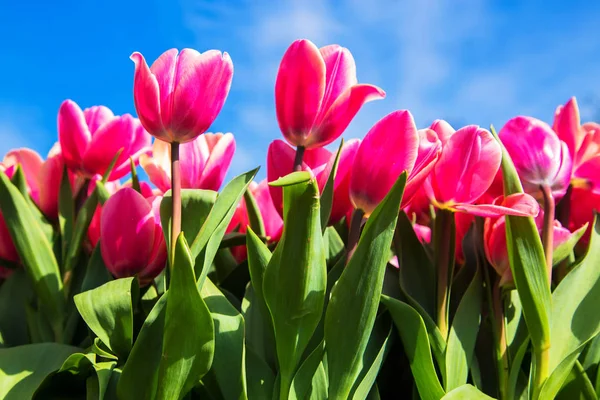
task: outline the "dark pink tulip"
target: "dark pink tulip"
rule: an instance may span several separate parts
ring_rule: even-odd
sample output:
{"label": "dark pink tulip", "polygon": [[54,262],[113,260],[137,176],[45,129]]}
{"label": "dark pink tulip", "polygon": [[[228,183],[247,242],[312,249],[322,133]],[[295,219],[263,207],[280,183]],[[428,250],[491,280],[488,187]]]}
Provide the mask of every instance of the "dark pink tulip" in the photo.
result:
{"label": "dark pink tulip", "polygon": [[[486,257],[500,277],[500,286],[514,286],[513,278],[509,262],[507,248],[505,225],[505,216],[485,219],[484,227],[484,248]],[[555,249],[560,245],[570,239],[572,233],[561,225],[559,221],[555,220],[553,232],[553,245]],[[541,234],[543,223],[543,212],[540,212],[535,219],[539,234]]]}
{"label": "dark pink tulip", "polygon": [[432,169],[439,156],[441,144],[434,131],[430,130],[417,131],[412,115],[406,110],[391,112],[375,124],[367,134],[361,144],[355,157],[351,173],[350,190],[350,196],[355,208],[363,210],[368,217],[386,195],[404,170],[409,174],[402,202],[402,208],[407,206]]}
{"label": "dark pink tulip", "polygon": [[355,62],[349,50],[337,45],[329,45],[320,49],[308,40],[296,40],[288,49],[284,55],[279,68],[275,89],[276,111],[280,128],[286,140],[293,146],[302,146],[309,149],[322,147],[334,141],[340,136],[363,105],[367,102],[385,97],[385,92],[376,86],[357,83]]}
{"label": "dark pink tulip", "polygon": [[581,125],[579,110],[575,97],[573,97],[563,106],[559,106],[556,111],[553,128],[561,140],[565,142],[568,148],[572,159],[573,165],[571,181],[574,185],[596,188],[600,187],[600,175],[597,173],[600,169],[600,124],[589,122]]}
{"label": "dark pink tulip", "polygon": [[436,132],[443,146],[447,142],[452,135],[456,132],[454,128],[445,120],[436,120],[431,124],[430,128]]}
{"label": "dark pink tulip", "polygon": [[[341,153],[336,176],[334,182],[334,199],[329,224],[337,223],[352,210],[352,205],[349,199],[349,194],[348,190],[351,171],[354,158],[360,143],[358,138],[345,143]],[[295,154],[295,150],[282,140],[274,140],[269,147],[267,157],[267,179],[271,182],[292,172]],[[319,189],[323,190],[333,166],[336,156],[324,148],[306,149],[303,159],[302,169],[310,172],[315,176]],[[281,216],[283,213],[283,197],[281,188],[269,186],[274,205]]]}
{"label": "dark pink tulip", "polygon": [[[233,157],[236,146],[232,133],[206,133],[189,142],[180,145],[181,184],[182,188],[218,190],[224,179]],[[171,188],[171,165],[170,144],[160,140],[155,140],[152,149],[152,156],[143,155],[140,162],[153,184],[164,193]]]}
{"label": "dark pink tulip", "polygon": [[130,156],[137,165],[141,154],[148,152],[151,144],[151,136],[144,130],[139,120],[128,114],[121,116],[114,116],[108,107],[100,106],[91,107],[82,111],[76,103],[70,100],[65,100],[61,105],[58,116],[58,131],[60,144],[66,165],[73,171],[90,178],[97,174],[103,175],[109,167],[112,160],[119,150],[123,149],[110,175],[109,180],[119,179],[127,174],[130,170]]}
{"label": "dark pink tulip", "polygon": [[578,187],[573,187],[570,199],[571,203],[568,228],[573,232],[588,223],[587,229],[578,244],[579,250],[585,250],[589,243],[591,232],[593,228],[594,211],[600,212],[600,193],[586,188]]}
{"label": "dark pink tulip", "polygon": [[122,188],[109,198],[103,207],[101,218],[101,240],[100,244],[102,256],[108,270],[117,278],[137,276],[142,286],[149,284],[162,270],[165,265],[167,254],[164,236],[161,228],[159,207],[162,197],[154,196],[147,198],[131,188]]}
{"label": "dark pink tulip", "polygon": [[559,198],[563,196],[568,188],[572,169],[572,162],[567,144],[561,141],[549,125],[542,121],[529,117],[519,116],[508,121],[498,134],[511,157],[521,180],[525,192],[541,199],[541,186],[546,186],[550,188],[555,198]]}
{"label": "dark pink tulip", "polygon": [[223,107],[231,86],[233,71],[233,65],[228,54],[215,50],[200,53],[196,50],[185,48],[178,54],[178,49],[171,49],[162,54],[149,68],[143,56],[139,53],[133,53],[130,58],[135,62],[134,89],[134,100],[138,115],[145,129],[158,139],[168,142],[187,143],[207,131]]}
{"label": "dark pink tulip", "polygon": [[[99,204],[96,208],[88,229],[88,237],[91,248],[88,250],[92,251],[96,246],[101,236],[101,220],[102,206]],[[117,180],[115,181],[107,182],[104,186],[105,188],[111,196],[121,188],[121,182]],[[95,175],[92,179],[87,191],[87,195],[90,196],[96,188],[96,182],[103,178],[99,175]],[[148,187],[150,193],[142,193],[144,197],[150,197],[151,194],[151,190],[145,182],[140,182],[142,187]]]}

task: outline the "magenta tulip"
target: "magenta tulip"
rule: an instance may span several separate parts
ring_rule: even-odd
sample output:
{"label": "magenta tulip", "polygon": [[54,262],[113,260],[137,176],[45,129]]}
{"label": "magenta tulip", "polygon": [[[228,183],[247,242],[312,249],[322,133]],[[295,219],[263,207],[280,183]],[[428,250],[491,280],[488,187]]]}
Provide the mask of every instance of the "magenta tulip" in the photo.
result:
{"label": "magenta tulip", "polygon": [[521,180],[525,192],[533,195],[539,199],[543,197],[541,187],[549,187],[555,199],[563,196],[568,188],[571,175],[572,163],[567,144],[561,141],[551,127],[544,122],[530,117],[519,116],[508,121],[498,134],[512,159]]}
{"label": "magenta tulip", "polygon": [[433,130],[417,131],[412,115],[407,111],[403,110],[390,113],[375,124],[367,134],[358,149],[352,168],[350,186],[350,197],[355,208],[362,210],[367,218],[387,194],[403,171],[407,171],[408,177],[402,202],[402,208],[407,206],[434,166],[441,149],[441,143]]}
{"label": "magenta tulip", "polygon": [[137,165],[140,155],[149,151],[151,143],[151,137],[144,129],[138,120],[130,115],[116,116],[105,106],[95,106],[82,111],[76,103],[70,100],[65,100],[61,105],[58,116],[58,131],[60,144],[66,165],[73,171],[90,178],[97,174],[104,175],[118,151],[123,149],[110,175],[109,180],[119,179],[130,172],[130,157]]}
{"label": "magenta tulip", "polygon": [[149,68],[143,56],[139,53],[132,53],[131,58],[135,64],[134,87],[134,99],[137,112],[144,128],[155,137],[166,142],[186,143],[193,140],[208,130],[223,107],[231,86],[233,71],[233,64],[228,54],[215,50],[200,53],[195,50],[185,48],[178,54],[178,49],[171,49],[162,54]]}
{"label": "magenta tulip", "polygon": [[164,268],[167,256],[165,241],[160,222],[160,214],[159,209],[162,198],[158,195],[147,198],[131,188],[122,188],[107,200],[103,207],[101,218],[101,253],[106,266],[113,275],[118,278],[133,276],[137,276],[142,286],[149,284]]}
{"label": "magenta tulip", "polygon": [[575,97],[573,97],[563,106],[559,106],[556,111],[553,128],[561,140],[565,142],[568,148],[573,164],[571,183],[577,186],[585,186],[590,187],[596,190],[600,187],[600,174],[597,173],[600,169],[600,124],[591,122],[581,125],[580,120],[579,109]]}
{"label": "magenta tulip", "polygon": [[[189,142],[180,145],[181,181],[181,187],[186,188],[216,190],[220,188],[232,160],[236,146],[232,133],[206,133]],[[170,144],[157,139],[152,146],[152,156],[143,155],[140,162],[152,183],[164,193],[171,188],[171,161]]]}
{"label": "magenta tulip", "polygon": [[578,244],[579,250],[585,250],[588,246],[592,230],[593,230],[594,212],[600,212],[600,194],[596,191],[581,187],[573,187],[570,200],[572,205],[570,208],[568,228],[573,232],[588,223],[587,229]]}
{"label": "magenta tulip", "polygon": [[385,97],[385,92],[376,86],[357,83],[355,62],[348,49],[335,45],[324,46],[320,49],[308,40],[296,40],[288,49],[284,55],[280,65],[276,81],[275,91],[276,109],[279,125],[284,137],[291,145],[304,147],[309,149],[322,147],[334,141],[340,136],[363,105],[367,102]]}

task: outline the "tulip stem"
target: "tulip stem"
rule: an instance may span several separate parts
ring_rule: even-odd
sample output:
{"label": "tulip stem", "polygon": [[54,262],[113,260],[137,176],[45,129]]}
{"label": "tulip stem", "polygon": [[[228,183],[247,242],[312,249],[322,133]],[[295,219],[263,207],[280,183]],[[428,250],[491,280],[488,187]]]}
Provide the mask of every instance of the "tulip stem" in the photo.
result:
{"label": "tulip stem", "polygon": [[[564,228],[569,226],[571,199],[572,187],[570,184],[566,193],[563,197],[558,204],[556,208],[556,217]],[[567,275],[568,271],[568,266],[572,263],[568,258],[559,263],[556,269],[555,279],[557,284]]]}
{"label": "tulip stem", "polygon": [[552,275],[553,257],[553,242],[554,230],[555,208],[555,202],[550,187],[546,185],[541,186],[544,202],[544,217],[542,233],[542,242],[545,255],[548,280],[548,285],[550,285]]}
{"label": "tulip stem", "polygon": [[454,225],[454,217],[453,212],[446,210],[439,210],[435,219],[434,235],[435,255],[435,264],[437,271],[437,319],[438,327],[443,338],[447,341],[448,331],[448,300],[452,278],[454,265]]}
{"label": "tulip stem", "polygon": [[364,215],[364,211],[360,209],[355,209],[352,213],[349,232],[348,236],[347,251],[347,257],[346,262],[348,262],[354,253],[358,244],[360,236],[363,219]]}
{"label": "tulip stem", "polygon": [[294,167],[293,171],[295,172],[302,171],[303,156],[304,156],[305,151],[305,147],[303,146],[298,146],[296,150],[296,152],[294,162]]}
{"label": "tulip stem", "polygon": [[179,156],[179,150],[180,144],[174,141],[171,145],[171,177],[172,199],[172,213],[171,236],[171,268],[173,265],[174,257],[177,239],[181,231],[181,170]]}
{"label": "tulip stem", "polygon": [[502,297],[502,289],[497,281],[492,288],[492,296],[495,338],[496,344],[496,358],[498,371],[500,400],[503,400],[507,398],[508,390],[508,378],[509,368],[507,346],[504,315]]}

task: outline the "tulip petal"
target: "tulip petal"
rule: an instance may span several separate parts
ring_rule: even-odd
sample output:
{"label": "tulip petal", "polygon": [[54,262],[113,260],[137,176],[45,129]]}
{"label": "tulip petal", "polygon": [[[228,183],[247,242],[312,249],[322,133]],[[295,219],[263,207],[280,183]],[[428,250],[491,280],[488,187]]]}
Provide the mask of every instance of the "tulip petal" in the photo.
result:
{"label": "tulip petal", "polygon": [[172,141],[172,135],[164,128],[161,118],[160,95],[159,85],[157,79],[150,70],[143,56],[140,53],[136,52],[129,57],[135,63],[134,86],[134,101],[138,116],[144,128],[154,136],[165,141]]}
{"label": "tulip petal", "polygon": [[[200,185],[202,189],[205,189],[218,191],[221,186],[234,155],[236,147],[236,144],[233,136],[230,132],[225,134],[210,134],[212,140],[218,136],[220,137],[217,143],[213,148],[206,163],[206,164],[201,172],[202,176],[200,180]],[[201,136],[208,136],[206,134]]]}
{"label": "tulip petal", "polygon": [[91,106],[93,107],[86,108],[83,112],[85,119],[86,123],[91,134],[93,136],[99,127],[104,124],[111,120],[114,116],[113,112],[108,108],[104,106]]}
{"label": "tulip petal", "polygon": [[305,144],[307,148],[312,148],[323,147],[337,139],[341,135],[364,104],[371,101],[385,98],[385,92],[376,86],[365,84],[358,84],[348,89],[340,95],[326,112],[315,121],[315,125]]}
{"label": "tulip petal", "polygon": [[556,111],[554,120],[553,129],[561,140],[566,143],[571,157],[575,157],[574,156],[581,143],[582,139],[580,129],[580,118],[578,105],[575,97],[573,97],[563,106],[559,106]]}
{"label": "tulip petal", "polygon": [[171,188],[170,165],[170,147],[168,143],[157,139],[154,143],[152,149],[152,156],[146,155],[142,155],[140,158],[140,164],[148,176],[151,182],[163,193],[167,191]]}
{"label": "tulip petal", "polygon": [[[182,183],[182,188],[202,188],[201,183],[202,175],[209,157],[210,153],[205,134],[203,134],[191,141],[180,145],[180,156]],[[169,153],[169,168],[170,170],[170,162],[171,158]]]}
{"label": "tulip petal", "polygon": [[39,183],[39,197],[36,202],[39,207],[46,216],[54,221],[58,216],[58,204],[59,194],[64,166],[64,160],[60,154],[49,158],[44,162],[36,178]]}
{"label": "tulip petal", "polygon": [[353,209],[349,191],[352,167],[357,152],[360,145],[360,139],[352,139],[345,143],[341,153],[337,171],[334,182],[334,194],[332,208],[329,221],[330,225],[338,222]]}
{"label": "tulip petal", "polygon": [[402,201],[402,208],[407,207],[430,174],[440,156],[442,149],[442,144],[438,137],[436,132],[430,129],[419,130],[419,149],[415,165],[408,178]]}
{"label": "tulip petal", "polygon": [[13,262],[19,262],[19,256],[5,221],[1,212],[0,214],[0,258]]}
{"label": "tulip petal", "polygon": [[283,228],[283,220],[274,206],[271,196],[267,180],[265,179],[259,183],[253,191],[253,195],[261,213],[266,234],[270,239],[272,241],[278,241],[281,236]]}
{"label": "tulip petal", "polygon": [[321,113],[325,112],[344,91],[357,84],[356,71],[356,65],[353,57],[349,50],[338,45],[329,45],[323,47],[319,50],[326,66],[326,86],[321,107]]}
{"label": "tulip petal", "polygon": [[447,122],[444,120],[436,120],[431,124],[430,128],[436,132],[443,145],[447,142],[450,137],[455,133],[455,129]]}
{"label": "tulip petal", "polygon": [[496,204],[478,204],[478,205],[459,203],[452,206],[453,209],[460,212],[464,212],[483,217],[497,217],[505,215],[532,217],[537,216],[540,210],[538,202],[530,195],[523,193],[517,193],[504,197],[500,197],[493,202]]}
{"label": "tulip petal", "polygon": [[161,113],[163,124],[167,127],[170,123],[170,115],[172,114],[173,100],[173,94],[175,85],[178,50],[174,48],[166,51],[157,58],[150,67],[150,71],[155,78],[158,85],[158,89]]}
{"label": "tulip petal", "polygon": [[326,85],[326,65],[318,48],[311,42],[307,40],[298,40],[293,43],[285,53],[281,62],[276,80],[275,90],[276,108],[277,117],[280,129],[287,141],[294,146],[303,146],[309,134],[321,107]]}
{"label": "tulip petal", "polygon": [[83,113],[78,105],[74,102],[70,100],[65,100],[60,107],[58,115],[58,136],[64,159],[69,168],[76,170],[80,169],[83,157],[92,139]]}
{"label": "tulip petal", "polygon": [[39,201],[40,182],[44,185],[48,185],[53,182],[48,182],[40,181],[39,178],[44,163],[40,155],[33,150],[26,148],[22,148],[9,151],[5,156],[3,162],[5,167],[20,165],[23,171],[27,184],[29,193],[36,203]]}
{"label": "tulip petal", "polygon": [[177,61],[176,82],[173,94],[173,101],[170,116],[163,109],[163,119],[166,125],[176,136],[176,140],[183,143],[193,140],[199,135],[207,131],[219,113],[224,104],[230,89],[233,73],[233,65],[228,54],[215,50],[208,51],[202,54],[192,49],[183,49]]}

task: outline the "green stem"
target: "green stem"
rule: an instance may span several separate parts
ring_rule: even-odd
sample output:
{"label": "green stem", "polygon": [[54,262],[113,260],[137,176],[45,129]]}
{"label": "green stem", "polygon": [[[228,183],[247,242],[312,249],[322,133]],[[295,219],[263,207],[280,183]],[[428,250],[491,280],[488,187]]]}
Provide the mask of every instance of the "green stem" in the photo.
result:
{"label": "green stem", "polygon": [[546,264],[548,280],[548,285],[550,286],[553,262],[552,263],[553,253],[553,240],[554,230],[555,208],[555,202],[550,187],[546,185],[541,186],[544,202],[544,219],[542,233],[542,242],[546,260]]}
{"label": "green stem", "polygon": [[347,258],[346,263],[350,260],[356,249],[360,236],[364,214],[364,211],[359,209],[355,209],[352,214],[348,238],[347,249]]}
{"label": "green stem", "polygon": [[494,315],[494,329],[496,332],[496,358],[498,370],[500,400],[503,400],[507,398],[508,388],[508,381],[509,369],[507,343],[506,339],[505,322],[504,314],[503,310],[502,293],[503,292],[497,282],[493,287],[492,292]]}
{"label": "green stem", "polygon": [[302,171],[302,166],[304,153],[305,151],[305,147],[301,146],[297,146],[296,153],[294,161],[294,167],[293,171],[295,172]]}
{"label": "green stem", "polygon": [[[560,201],[557,205],[556,210],[556,217],[562,225],[564,227],[568,227],[570,216],[571,200],[572,186],[570,185],[567,190],[566,194]],[[557,266],[555,276],[556,284],[560,283],[561,280],[565,277],[568,272],[568,268],[572,263],[572,261],[568,259],[564,260]]]}
{"label": "green stem", "polygon": [[181,231],[181,170],[179,156],[179,150],[180,144],[174,141],[171,145],[171,178],[172,200],[172,212],[171,235],[171,258],[170,263],[172,269],[173,267],[174,257],[177,239]]}
{"label": "green stem", "polygon": [[442,336],[446,341],[448,333],[448,307],[449,287],[452,280],[454,261],[453,243],[454,237],[454,216],[452,212],[448,210],[440,210],[437,214],[434,227],[435,253],[434,260],[437,271],[437,323]]}
{"label": "green stem", "polygon": [[534,348],[534,353],[535,371],[533,385],[533,400],[544,400],[539,397],[540,396],[542,387],[549,375],[550,347],[550,343],[545,343],[539,348]]}

